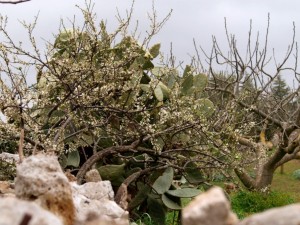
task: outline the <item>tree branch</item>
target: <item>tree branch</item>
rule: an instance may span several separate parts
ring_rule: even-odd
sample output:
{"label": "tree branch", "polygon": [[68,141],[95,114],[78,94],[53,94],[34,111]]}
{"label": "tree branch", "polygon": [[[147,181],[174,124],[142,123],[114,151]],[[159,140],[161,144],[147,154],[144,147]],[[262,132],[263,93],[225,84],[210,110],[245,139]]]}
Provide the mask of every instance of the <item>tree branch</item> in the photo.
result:
{"label": "tree branch", "polygon": [[299,145],[294,151],[293,153],[289,154],[285,154],[283,158],[278,162],[275,164],[275,168],[276,168],[290,161],[290,160],[297,159],[298,154],[300,150],[300,149]]}
{"label": "tree branch", "polygon": [[247,174],[244,170],[245,169],[239,168],[235,168],[234,170],[236,174],[239,178],[245,187],[250,190],[254,188],[255,186],[255,180]]}
{"label": "tree branch", "polygon": [[99,160],[106,156],[122,152],[126,152],[131,150],[137,148],[140,142],[140,140],[138,140],[129,145],[119,146],[115,146],[109,147],[98,152],[89,158],[82,166],[79,170],[76,177],[77,179],[77,183],[80,184],[82,183],[83,178],[88,170]]}
{"label": "tree branch", "polygon": [[228,90],[221,88],[205,88],[208,90],[214,90],[223,92],[229,94],[235,99],[236,99],[238,104],[243,107],[250,110],[258,115],[259,115],[265,119],[267,119],[269,122],[274,123],[274,124],[282,129],[284,129],[284,126],[282,122],[267,114],[261,110],[260,110],[255,107],[252,106],[254,105],[249,105],[237,99],[235,94]]}
{"label": "tree branch", "polygon": [[18,4],[31,1],[32,0],[21,0],[17,1],[0,1],[0,4]]}

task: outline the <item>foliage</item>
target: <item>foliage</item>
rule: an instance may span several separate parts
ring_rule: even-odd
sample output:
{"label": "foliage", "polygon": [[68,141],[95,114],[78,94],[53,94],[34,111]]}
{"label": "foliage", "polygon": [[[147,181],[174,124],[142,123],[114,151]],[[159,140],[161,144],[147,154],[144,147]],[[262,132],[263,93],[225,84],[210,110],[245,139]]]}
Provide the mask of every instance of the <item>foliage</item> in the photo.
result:
{"label": "foliage", "polygon": [[[183,73],[171,62],[164,63],[159,43],[153,45],[151,40],[171,15],[158,22],[155,13],[150,20],[152,24],[143,39],[128,31],[132,14],[132,9],[125,18],[118,17],[119,25],[115,32],[109,33],[104,22],[98,22],[92,11],[92,6],[87,4],[87,9],[80,9],[84,17],[84,23],[80,28],[71,23],[69,30],[63,22],[53,44],[48,42],[46,53],[42,55],[36,44],[33,32],[36,23],[23,25],[27,28],[33,51],[26,50],[21,43],[15,43],[6,30],[6,18],[0,18],[0,32],[5,40],[0,45],[0,109],[7,119],[7,123],[0,121],[0,130],[5,132],[5,139],[19,142],[19,155],[25,150],[27,155],[39,151],[54,152],[59,156],[63,168],[73,168],[76,173],[78,183],[84,182],[84,175],[90,168],[95,167],[104,179],[109,179],[117,191],[125,187],[132,198],[129,203],[130,212],[143,214],[146,210],[155,222],[163,225],[168,209],[177,210],[181,209],[181,198],[188,198],[197,194],[199,186],[218,170],[228,171],[233,170],[248,189],[264,190],[272,181],[274,171],[279,166],[296,157],[300,140],[298,129],[300,125],[300,106],[295,99],[299,94],[300,88],[288,91],[280,77],[280,72],[290,69],[298,80],[296,68],[284,67],[294,49],[294,40],[286,56],[281,64],[276,62],[275,74],[266,73],[267,39],[262,49],[258,43],[252,46],[250,32],[245,60],[237,48],[234,36],[228,37],[229,53],[224,54],[214,38],[212,53],[206,54],[209,69],[197,68],[202,63],[193,61],[184,67]],[[27,85],[29,71],[37,71],[37,79],[35,84]],[[280,88],[285,91],[283,99],[278,102],[273,93]],[[213,68],[214,64],[227,68],[225,73]],[[161,59],[159,66],[154,63]],[[246,170],[252,166],[251,172]],[[178,186],[175,181],[180,181]]]}
{"label": "foliage", "polygon": [[0,160],[0,181],[13,180],[14,180],[14,179],[16,175],[16,165],[14,163],[10,163],[2,160]]}
{"label": "foliage", "polygon": [[267,209],[278,207],[294,203],[294,200],[288,193],[284,192],[273,191],[264,193],[260,192],[240,191],[232,195],[231,197],[232,209],[237,214],[239,218],[243,218],[251,214],[261,212]]}
{"label": "foliage", "polygon": [[[182,187],[177,187],[173,184],[174,176],[174,168],[168,167],[154,182],[151,187],[146,185],[140,184],[140,187],[136,193],[136,196],[132,200],[129,205],[129,209],[133,209],[137,206],[142,204],[155,224],[164,224],[169,210],[182,210],[182,198],[191,198],[196,196],[200,193],[199,189],[181,186]],[[142,210],[141,206],[138,210]]]}
{"label": "foliage", "polygon": [[15,153],[17,149],[17,145],[18,146],[16,142],[15,141],[4,138],[1,138],[0,136],[0,153],[2,152]]}
{"label": "foliage", "polygon": [[272,90],[275,100],[279,101],[278,102],[283,100],[286,96],[287,97],[290,92],[290,88],[287,86],[286,81],[281,77],[283,76],[279,75],[274,79]]}
{"label": "foliage", "polygon": [[[130,225],[155,225],[155,222],[152,220],[150,215],[146,213],[142,215],[141,215],[140,219],[138,219],[134,222],[130,223]],[[180,216],[178,212],[176,211],[172,211],[174,212],[170,212],[167,214],[165,224],[169,224],[176,225],[180,224],[178,218]]]}
{"label": "foliage", "polygon": [[[155,18],[147,37],[141,42],[133,35],[128,35],[127,28],[130,22],[131,12],[126,19],[119,18],[120,26],[114,33],[108,33],[104,21],[99,26],[91,10],[92,6],[88,5],[86,10],[81,9],[85,19],[83,26],[78,28],[71,24],[72,29],[67,29],[63,23],[53,44],[48,44],[45,57],[41,55],[32,34],[35,24],[26,25],[34,52],[29,52],[12,40],[5,29],[5,18],[0,22],[0,30],[7,40],[0,45],[1,66],[0,89],[0,105],[1,111],[11,123],[0,122],[0,129],[5,129],[8,137],[23,144],[18,148],[27,150],[28,154],[41,150],[54,152],[59,156],[62,167],[76,169],[78,183],[84,182],[84,176],[88,169],[95,166],[103,178],[111,181],[115,189],[126,187],[130,196],[135,196],[129,204],[131,212],[138,208],[142,213],[144,206],[155,221],[162,224],[168,208],[180,210],[180,197],[192,197],[199,193],[196,186],[204,181],[203,168],[212,165],[217,168],[224,166],[221,160],[215,163],[218,156],[207,147],[210,142],[209,137],[214,134],[210,130],[209,125],[215,110],[214,104],[203,94],[208,83],[207,75],[198,72],[192,67],[187,65],[183,75],[173,67],[165,64],[154,66],[154,59],[160,55],[160,44],[149,45],[152,36],[157,33],[168,16],[159,24]],[[174,187],[173,180],[184,178],[196,188]],[[37,82],[29,86],[26,81],[27,71],[37,70]],[[12,67],[11,58],[15,59]]]}
{"label": "foliage", "polygon": [[296,180],[300,180],[300,169],[295,170],[292,174],[293,178],[298,179]]}
{"label": "foliage", "polygon": [[[214,132],[212,140],[212,148],[223,156],[229,168],[233,169],[240,180],[247,189],[263,190],[270,187],[276,168],[298,157],[300,141],[299,131],[300,121],[300,105],[297,99],[300,93],[298,71],[298,58],[292,55],[299,55],[295,39],[295,26],[293,39],[289,45],[287,53],[280,61],[276,60],[276,56],[268,52],[269,47],[268,35],[270,23],[269,19],[263,46],[259,44],[261,39],[252,37],[252,25],[250,29],[245,51],[237,45],[236,35],[230,33],[226,24],[225,28],[228,42],[228,47],[219,45],[217,40],[214,36],[211,52],[206,52],[202,55],[198,54],[205,48],[196,49],[199,60],[203,55],[208,63],[206,67],[203,62],[195,60],[193,65],[198,65],[200,70],[208,70],[208,84],[205,89],[205,97],[213,102],[215,109],[214,116],[215,120],[211,127]],[[296,86],[292,88],[287,85],[287,80],[294,80]],[[293,67],[287,63],[294,58]],[[270,66],[272,60],[274,67]]]}

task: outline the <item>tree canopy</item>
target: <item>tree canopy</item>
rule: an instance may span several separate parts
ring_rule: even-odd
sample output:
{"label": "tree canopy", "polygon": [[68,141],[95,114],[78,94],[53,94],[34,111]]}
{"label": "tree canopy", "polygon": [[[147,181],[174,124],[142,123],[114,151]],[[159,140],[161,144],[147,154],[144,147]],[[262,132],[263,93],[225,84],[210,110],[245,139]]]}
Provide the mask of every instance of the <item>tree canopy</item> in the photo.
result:
{"label": "tree canopy", "polygon": [[[190,64],[183,66],[182,71],[172,63],[165,63],[160,50],[160,44],[150,44],[153,37],[161,28],[170,15],[160,21],[153,19],[147,36],[141,40],[134,34],[128,32],[132,12],[125,18],[119,18],[120,24],[115,32],[109,33],[104,22],[97,23],[89,4],[86,9],[80,9],[86,21],[80,28],[71,23],[69,30],[63,22],[53,44],[48,42],[46,54],[42,54],[36,43],[33,33],[35,23],[26,26],[33,51],[28,51],[10,37],[6,30],[5,18],[0,21],[0,32],[7,39],[0,44],[0,110],[7,117],[7,122],[0,121],[1,140],[0,145],[1,150],[17,146],[21,160],[28,155],[43,151],[56,154],[60,159],[62,167],[70,169],[76,174],[78,183],[84,182],[85,173],[92,168],[98,169],[102,177],[111,181],[117,191],[117,203],[128,191],[131,196],[128,207],[130,211],[141,210],[145,204],[158,222],[162,222],[167,208],[177,210],[181,208],[180,198],[194,196],[199,192],[198,187],[208,181],[213,180],[216,174],[222,174],[228,179],[236,175],[248,189],[264,190],[271,184],[275,168],[298,157],[300,138],[300,124],[299,85],[293,89],[287,86],[282,76],[288,72],[299,84],[299,74],[297,70],[297,50],[294,38],[286,56],[282,62],[277,62],[273,73],[266,69],[268,62],[268,29],[265,44],[260,49],[258,39],[252,48],[252,39],[250,30],[246,57],[242,58],[234,37],[227,32],[229,52],[223,53],[214,36],[211,54],[206,54],[207,69],[195,57]],[[36,83],[28,86],[27,75],[36,73]],[[287,66],[287,61],[295,55],[295,67]],[[220,70],[224,65],[225,71]]]}

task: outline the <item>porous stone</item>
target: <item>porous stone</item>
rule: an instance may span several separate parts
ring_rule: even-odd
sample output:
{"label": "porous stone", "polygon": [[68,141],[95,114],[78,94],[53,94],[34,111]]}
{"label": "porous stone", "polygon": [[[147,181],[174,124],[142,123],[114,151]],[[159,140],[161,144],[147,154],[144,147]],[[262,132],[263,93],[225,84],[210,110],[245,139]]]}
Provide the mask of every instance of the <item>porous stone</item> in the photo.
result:
{"label": "porous stone", "polygon": [[112,188],[111,183],[110,181],[101,181],[97,182],[90,182],[80,185],[73,183],[72,184],[73,193],[77,193],[84,196],[89,199],[98,200],[102,200],[106,199],[113,200],[114,198],[114,192]]}
{"label": "porous stone", "polygon": [[15,196],[13,187],[15,186],[11,183],[7,181],[0,181],[0,197],[7,197],[9,196],[13,197]]}
{"label": "porous stone", "polygon": [[5,152],[1,152],[3,153],[0,153],[0,160],[4,161],[8,163],[15,163],[19,162],[19,155],[17,154],[13,154]]}
{"label": "porous stone", "polygon": [[237,216],[231,212],[230,204],[225,195],[222,189],[218,187],[214,187],[205,192],[199,195],[187,206],[183,209],[182,214],[182,224],[185,225],[235,225],[238,221]]}
{"label": "porous stone", "polygon": [[[76,217],[77,221],[85,221],[89,219],[90,215],[93,215],[93,217],[98,218],[104,216],[108,219],[114,221],[124,221],[120,224],[129,223],[128,216],[128,212],[122,209],[117,203],[113,201],[114,197],[114,193],[110,181],[102,181],[98,182],[92,182],[86,183],[82,185],[77,185],[76,183],[72,183],[73,193],[74,202],[76,210]],[[101,221],[104,219],[102,218],[96,220]]]}
{"label": "porous stone", "polygon": [[25,159],[22,163],[17,166],[17,176],[15,180],[15,193],[18,198],[29,200],[34,200],[44,208],[59,216],[63,219],[65,225],[70,225],[74,224],[75,212],[72,195],[72,190],[69,182],[67,178],[64,174],[60,166],[56,156],[41,154],[33,155]]}
{"label": "porous stone", "polygon": [[264,212],[252,215],[241,221],[238,225],[299,225],[300,223],[300,204],[294,204],[286,206],[277,208],[270,209]]}
{"label": "porous stone", "polygon": [[[34,202],[30,202],[14,198],[9,197],[7,198],[0,198],[0,225],[18,225],[22,224],[35,225],[63,225],[62,221],[57,217],[51,213],[42,208]],[[27,219],[27,224],[26,222]]]}
{"label": "porous stone", "polygon": [[[102,216],[98,218],[87,222],[86,221],[85,225],[129,225],[129,223],[128,219],[120,218],[114,219],[107,216]],[[132,223],[130,224],[132,225]]]}
{"label": "porous stone", "polygon": [[97,169],[92,169],[90,170],[86,173],[85,178],[86,182],[98,182],[102,180],[102,179]]}

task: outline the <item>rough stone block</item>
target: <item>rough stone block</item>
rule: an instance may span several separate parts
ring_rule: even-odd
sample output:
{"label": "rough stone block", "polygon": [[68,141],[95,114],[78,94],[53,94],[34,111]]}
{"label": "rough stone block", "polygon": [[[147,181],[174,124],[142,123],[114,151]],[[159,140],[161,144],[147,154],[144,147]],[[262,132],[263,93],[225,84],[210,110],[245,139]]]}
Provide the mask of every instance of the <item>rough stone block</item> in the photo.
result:
{"label": "rough stone block", "polygon": [[64,174],[57,159],[57,157],[52,155],[39,154],[37,155],[33,155],[25,159],[22,163],[17,166],[17,176],[15,180],[15,193],[18,198],[28,200],[34,200],[44,208],[59,216],[63,219],[65,225],[72,225],[74,222],[75,212],[72,195],[72,190],[69,182],[67,178]]}
{"label": "rough stone block", "polygon": [[[18,225],[22,224],[35,225],[63,225],[62,221],[57,217],[48,211],[42,208],[34,202],[30,202],[14,198],[9,197],[7,198],[0,198],[0,225]],[[29,222],[25,223],[26,219]]]}
{"label": "rough stone block", "polygon": [[232,225],[238,222],[236,215],[232,213],[230,208],[230,204],[225,195],[222,189],[218,187],[214,187],[206,192],[199,195],[187,206],[183,209],[182,214],[182,224],[185,225]]}
{"label": "rough stone block", "polygon": [[300,204],[294,204],[286,206],[283,207],[270,209],[266,211],[261,213],[255,214],[241,221],[238,225],[299,225],[300,223]]}

